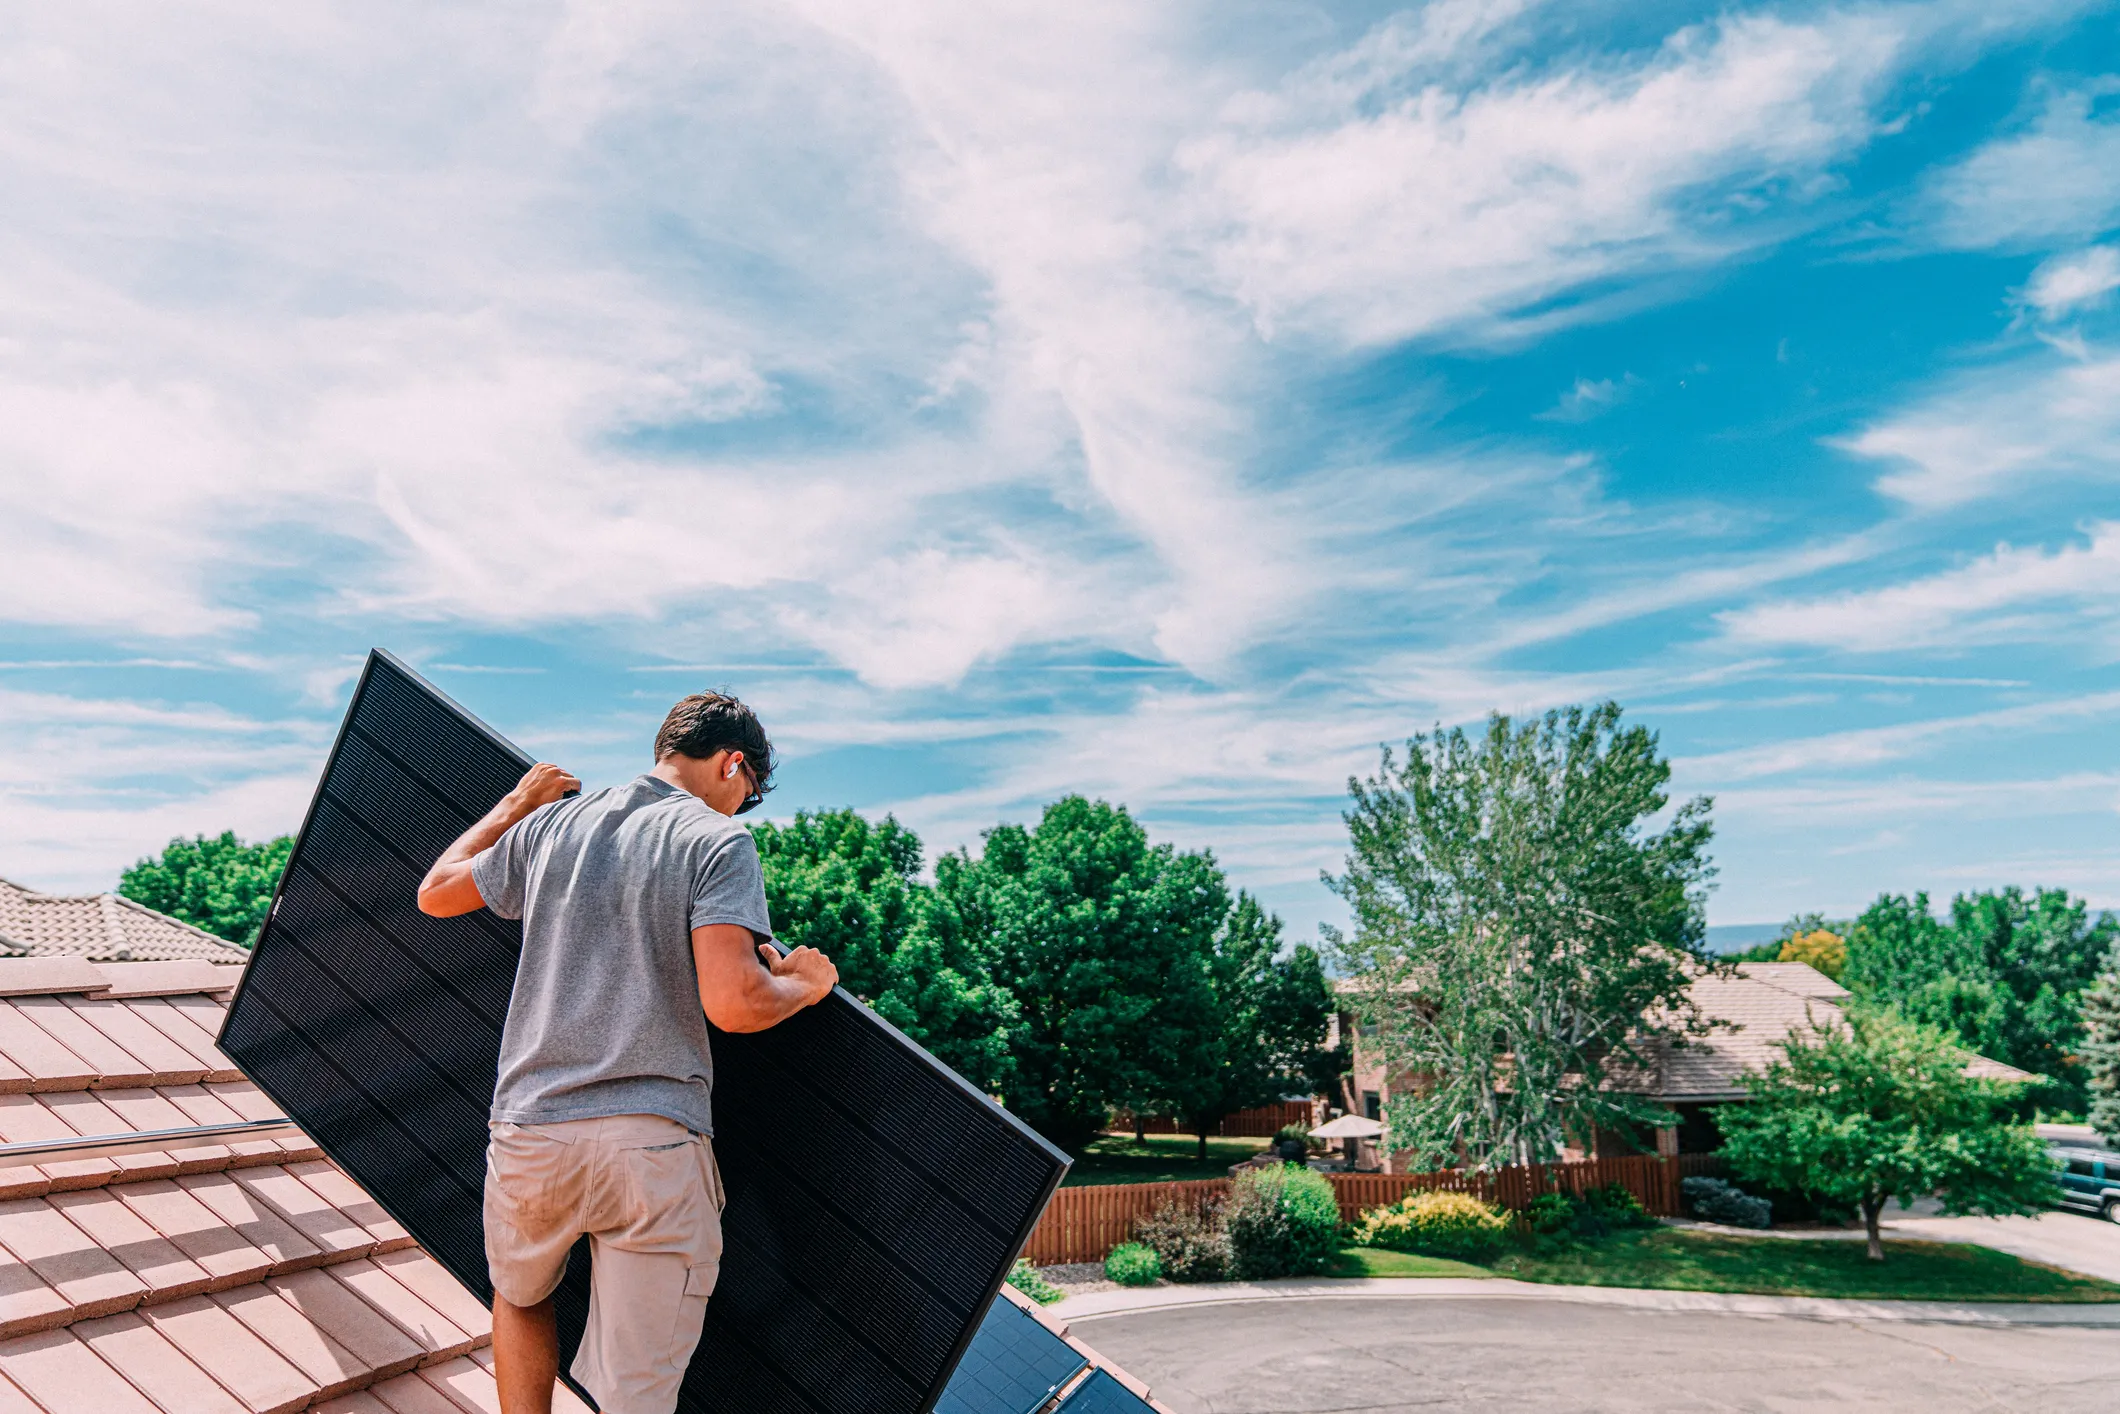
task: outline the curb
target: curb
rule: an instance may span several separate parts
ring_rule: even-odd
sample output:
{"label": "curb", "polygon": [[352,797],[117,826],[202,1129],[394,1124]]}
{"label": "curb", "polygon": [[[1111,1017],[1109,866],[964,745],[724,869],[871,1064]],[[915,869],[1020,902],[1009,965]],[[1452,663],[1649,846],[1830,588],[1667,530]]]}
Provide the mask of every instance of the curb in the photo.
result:
{"label": "curb", "polygon": [[1348,1278],[1321,1282],[1296,1279],[1092,1293],[1065,1299],[1046,1309],[1070,1323],[1203,1306],[1283,1301],[1360,1300],[1526,1300],[1566,1302],[1659,1312],[1720,1314],[1765,1319],[1799,1319],[1836,1322],[1880,1322],[1999,1327],[2070,1327],[2120,1330],[2120,1303],[2026,1303],[1839,1299],[1535,1284],[1504,1278]]}

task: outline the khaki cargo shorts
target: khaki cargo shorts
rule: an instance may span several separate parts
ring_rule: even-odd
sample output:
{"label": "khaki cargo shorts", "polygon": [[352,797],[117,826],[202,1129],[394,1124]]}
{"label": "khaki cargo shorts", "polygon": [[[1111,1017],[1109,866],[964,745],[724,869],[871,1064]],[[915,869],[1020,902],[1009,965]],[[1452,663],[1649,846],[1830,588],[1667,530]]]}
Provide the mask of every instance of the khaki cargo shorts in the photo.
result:
{"label": "khaki cargo shorts", "polygon": [[515,1306],[536,1306],[558,1287],[571,1246],[586,1233],[593,1255],[591,1304],[583,1339],[571,1371],[607,1414],[669,1414],[702,1329],[704,1311],[718,1274],[722,1245],[720,1213],[725,1198],[708,1139],[660,1116],[626,1115],[546,1124],[491,1123],[484,1195],[485,1238],[490,1274],[497,1294]]}

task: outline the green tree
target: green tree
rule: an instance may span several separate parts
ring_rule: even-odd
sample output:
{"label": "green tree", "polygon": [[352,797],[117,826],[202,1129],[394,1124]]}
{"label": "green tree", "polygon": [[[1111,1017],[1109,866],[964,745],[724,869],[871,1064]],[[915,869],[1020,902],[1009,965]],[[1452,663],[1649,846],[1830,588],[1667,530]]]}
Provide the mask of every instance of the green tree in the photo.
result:
{"label": "green tree", "polygon": [[2029,1126],[2012,1123],[2009,1113],[2018,1085],[1967,1075],[1970,1054],[1942,1029],[1908,1021],[1883,1008],[1856,1006],[1843,1025],[1820,1022],[1793,1032],[1779,1044],[1783,1057],[1747,1078],[1750,1102],[1719,1110],[1727,1161],[1740,1176],[1766,1187],[1808,1191],[1856,1207],[1864,1216],[1871,1259],[1884,1260],[1878,1221],[1885,1201],[1938,1196],[1950,1214],[2003,1215],[2041,1212],[2052,1199],[2052,1165],[2046,1147]]}
{"label": "green tree", "polygon": [[751,828],[760,852],[770,914],[782,942],[816,947],[834,960],[846,988],[982,1090],[997,1092],[1010,1069],[1006,1042],[1014,1008],[1005,991],[986,980],[983,961],[961,932],[936,927],[937,902],[932,889],[919,881],[923,853],[918,837],[890,817],[874,824],[852,810],[800,813],[786,826],[764,822]]}
{"label": "green tree", "polygon": [[1415,1150],[1422,1164],[1539,1162],[1556,1158],[1570,1137],[1670,1122],[1667,1110],[1607,1085],[1616,1071],[1640,1060],[1644,1038],[1701,1029],[1686,989],[1701,967],[1710,801],[1702,797],[1675,808],[1663,829],[1651,832],[1644,823],[1666,807],[1670,770],[1649,730],[1622,726],[1619,706],[1561,710],[1521,725],[1496,714],[1478,740],[1459,730],[1415,737],[1401,760],[1387,748],[1377,777],[1352,782],[1347,873],[1328,882],[1353,907],[1353,936],[1333,935],[1338,958],[1352,977],[1390,1073],[1417,1076],[1413,1089],[1395,1091],[1387,1116],[1392,1147]]}
{"label": "green tree", "polygon": [[1211,857],[1153,844],[1125,809],[1075,796],[1048,806],[1035,830],[1006,824],[987,833],[980,857],[960,852],[937,861],[938,935],[978,940],[992,980],[1010,993],[1016,1012],[1006,1045],[1013,1067],[1001,1090],[1008,1107],[1065,1149],[1076,1150],[1102,1129],[1112,1108],[1166,1100],[1187,1046],[1203,1033],[1215,1005],[1206,960],[1229,905],[1227,888]]}
{"label": "green tree", "polygon": [[1909,1018],[1944,1028],[1974,1050],[2046,1078],[2025,1097],[2080,1113],[2087,1102],[2086,1073],[2076,1054],[2082,1035],[2082,997],[2120,931],[2111,914],[2091,915],[2085,902],[2053,888],[2026,892],[2015,887],[1955,897],[1948,922],[1933,917],[1927,895],[1880,897],[1857,921],[1849,939],[1848,964],[1841,980],[1860,996],[1894,1007]]}
{"label": "green tree", "polygon": [[2090,1125],[2110,1144],[2120,1147],[2120,944],[2115,944],[2097,980],[2082,996],[2083,1040],[2079,1054],[2087,1074]]}
{"label": "green tree", "polygon": [[1300,945],[1281,957],[1281,922],[1247,893],[1241,893],[1214,937],[1205,961],[1212,1002],[1201,1029],[1182,1047],[1169,1081],[1168,1101],[1197,1134],[1199,1161],[1206,1162],[1208,1137],[1229,1114],[1277,1099],[1293,1088],[1308,1091],[1318,1069],[1331,998],[1317,950]]}
{"label": "green tree", "polygon": [[159,857],[141,859],[123,873],[117,890],[121,895],[247,948],[255,943],[292,850],[292,836],[285,835],[257,844],[243,844],[231,830],[219,835],[172,839]]}

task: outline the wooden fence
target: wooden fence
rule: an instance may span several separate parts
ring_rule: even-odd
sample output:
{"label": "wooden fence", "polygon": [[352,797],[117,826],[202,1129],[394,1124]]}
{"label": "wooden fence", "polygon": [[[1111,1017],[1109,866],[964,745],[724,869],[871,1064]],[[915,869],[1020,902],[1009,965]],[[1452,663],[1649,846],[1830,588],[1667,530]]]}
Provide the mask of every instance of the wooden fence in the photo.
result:
{"label": "wooden fence", "polygon": [[[1656,1216],[1680,1215],[1679,1184],[1684,1177],[1721,1172],[1722,1160],[1714,1155],[1689,1155],[1670,1158],[1643,1155],[1504,1169],[1484,1174],[1456,1170],[1410,1175],[1328,1173],[1344,1221],[1352,1222],[1366,1209],[1394,1202],[1415,1191],[1448,1190],[1468,1192],[1500,1207],[1521,1208],[1540,1192],[1581,1191],[1613,1182],[1625,1186]],[[1099,1261],[1115,1246],[1131,1238],[1135,1222],[1154,1213],[1166,1203],[1200,1209],[1223,1202],[1231,1187],[1229,1179],[1184,1182],[1073,1187],[1058,1189],[1026,1245],[1024,1255],[1035,1264]]]}
{"label": "wooden fence", "polygon": [[[1315,1103],[1308,1101],[1282,1101],[1237,1112],[1224,1118],[1214,1133],[1221,1137],[1271,1137],[1286,1125],[1300,1125],[1307,1129],[1320,1123]],[[1166,1135],[1192,1132],[1170,1115],[1141,1116],[1139,1123],[1140,1133]],[[1123,1110],[1111,1116],[1110,1129],[1116,1133],[1132,1133],[1136,1127],[1136,1118]]]}

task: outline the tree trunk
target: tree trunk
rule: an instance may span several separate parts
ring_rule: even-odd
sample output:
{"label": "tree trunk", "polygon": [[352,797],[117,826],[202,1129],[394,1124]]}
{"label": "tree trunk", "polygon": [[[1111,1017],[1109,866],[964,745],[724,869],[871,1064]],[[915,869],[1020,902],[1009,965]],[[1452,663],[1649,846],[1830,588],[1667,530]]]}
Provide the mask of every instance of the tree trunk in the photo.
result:
{"label": "tree trunk", "polygon": [[1880,1216],[1885,1197],[1881,1196],[1866,1196],[1862,1201],[1861,1206],[1867,1233],[1867,1257],[1873,1261],[1883,1261],[1885,1256],[1880,1235]]}
{"label": "tree trunk", "polygon": [[1205,1164],[1208,1158],[1206,1125],[1202,1124],[1197,1131],[1197,1139],[1198,1143],[1197,1154],[1198,1163]]}
{"label": "tree trunk", "polygon": [[1134,1116],[1134,1142],[1138,1145],[1145,1143],[1145,1117],[1137,1111]]}

